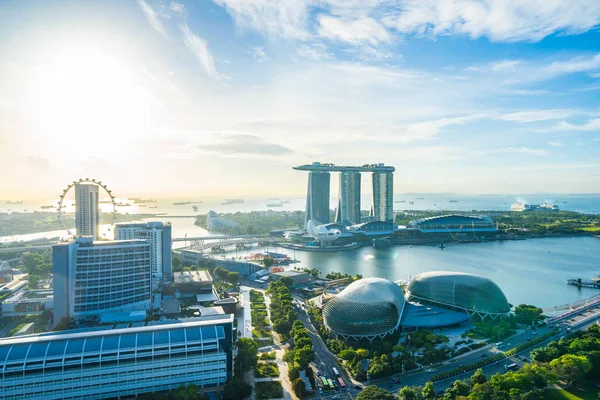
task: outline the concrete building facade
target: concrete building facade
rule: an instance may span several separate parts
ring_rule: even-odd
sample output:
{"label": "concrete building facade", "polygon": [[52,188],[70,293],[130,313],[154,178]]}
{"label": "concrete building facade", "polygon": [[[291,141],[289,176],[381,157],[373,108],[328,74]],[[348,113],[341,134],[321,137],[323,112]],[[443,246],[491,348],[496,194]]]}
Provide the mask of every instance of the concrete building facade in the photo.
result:
{"label": "concrete building facade", "polygon": [[79,236],[91,236],[98,240],[99,237],[99,225],[100,221],[99,202],[99,186],[94,184],[80,184],[75,185],[75,216],[76,234]]}
{"label": "concrete building facade", "polygon": [[109,241],[95,241],[90,237],[83,237],[66,244],[53,245],[53,276],[54,322],[58,323],[63,317],[79,319],[108,312],[146,310],[151,308],[151,251],[150,244],[143,240]]}
{"label": "concrete building facade", "polygon": [[149,222],[145,223],[119,223],[115,225],[115,240],[128,240],[139,239],[148,241],[151,246],[151,255],[152,275],[158,281],[170,282],[173,276],[172,269],[172,228],[170,223],[156,222]]}

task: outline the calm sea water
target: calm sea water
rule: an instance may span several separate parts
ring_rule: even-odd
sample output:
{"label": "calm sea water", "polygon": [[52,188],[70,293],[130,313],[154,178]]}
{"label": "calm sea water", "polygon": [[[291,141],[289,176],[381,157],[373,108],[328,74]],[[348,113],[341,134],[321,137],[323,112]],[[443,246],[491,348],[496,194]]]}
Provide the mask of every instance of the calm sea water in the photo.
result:
{"label": "calm sea water", "polygon": [[[574,302],[600,293],[600,290],[575,288],[566,284],[566,279],[576,277],[589,279],[600,272],[600,239],[589,237],[577,238],[552,238],[531,240],[450,245],[443,250],[436,247],[398,246],[385,249],[362,248],[357,250],[337,253],[312,253],[273,248],[269,249],[286,253],[300,260],[300,267],[314,267],[325,273],[333,271],[361,274],[366,277],[384,277],[392,280],[405,279],[425,271],[445,270],[474,273],[490,278],[498,284],[512,304],[529,303],[545,308]],[[473,210],[506,210],[517,197],[532,203],[554,200],[564,209],[600,214],[600,195],[463,196],[438,194],[395,195],[395,199],[405,199],[407,203],[395,203],[395,209],[431,209],[435,207],[466,211]],[[174,215],[189,215],[191,218],[171,218],[167,215],[146,220],[172,221],[174,237],[206,236],[208,232],[194,225],[194,215],[213,209],[217,212],[267,210],[266,204],[277,200],[263,198],[247,198],[244,204],[221,205],[222,199],[213,199],[197,205],[199,210],[195,213],[190,205],[173,207],[172,203],[183,199],[161,200],[157,203],[148,203],[148,207],[137,208],[141,212],[159,212]],[[0,242],[26,240],[47,237],[65,236],[63,230],[7,237],[0,237]],[[304,198],[295,197],[276,210],[296,210],[304,208]],[[0,205],[2,212],[8,207],[33,208],[33,202],[21,205]],[[248,251],[228,253],[228,257],[247,254],[260,250],[256,248]],[[103,226],[103,231],[109,238],[112,233],[109,226]],[[157,205],[156,209],[148,210],[149,205]],[[448,203],[452,199],[458,203]]]}
{"label": "calm sea water", "polygon": [[[442,270],[472,273],[492,279],[503,290],[509,301],[514,304],[529,303],[544,308],[570,303],[600,294],[600,289],[578,289],[565,283],[568,278],[578,277],[589,279],[600,272],[600,239],[592,237],[580,237],[578,238],[551,238],[516,241],[463,244],[451,244],[443,250],[437,247],[423,246],[397,246],[386,249],[377,249],[366,247],[351,251],[332,253],[313,253],[274,248],[269,250],[283,252],[301,261],[297,266],[319,269],[324,275],[328,272],[336,271],[362,275],[366,277],[380,277],[392,280],[407,279],[423,272]],[[229,256],[240,256],[249,252],[229,253]]]}
{"label": "calm sea water", "polygon": [[[511,195],[467,195],[445,194],[426,194],[409,193],[394,195],[394,210],[455,210],[460,211],[483,210],[509,210],[511,204],[518,199],[526,203],[539,204],[545,201],[554,202],[563,210],[578,211],[584,213],[595,213],[600,214],[600,194],[586,195],[534,194],[530,195],[517,194]],[[292,211],[305,209],[305,196],[299,196],[285,197],[243,196],[244,203],[224,205],[225,197],[207,197],[199,196],[195,198],[177,198],[163,199],[157,198],[155,203],[136,204],[124,198],[117,198],[116,201],[131,206],[117,206],[118,212],[131,214],[146,213],[195,216],[213,210],[219,213],[276,210]],[[40,206],[55,205],[58,199],[44,199],[46,200],[26,201],[21,204],[8,204],[4,201],[0,201],[0,212],[16,211],[21,212],[43,211]],[[367,211],[371,205],[371,197],[366,194],[361,197],[362,208]],[[186,205],[174,205],[173,203],[183,201],[202,202]],[[268,208],[267,203],[275,203],[284,202],[281,207]],[[110,204],[101,204],[102,210],[108,212],[112,210]],[[337,198],[332,196],[330,206],[333,210],[337,204]],[[64,203],[71,205],[74,200],[67,198]],[[74,207],[67,207],[66,212],[72,212]],[[193,206],[197,206],[197,211],[193,210]]]}

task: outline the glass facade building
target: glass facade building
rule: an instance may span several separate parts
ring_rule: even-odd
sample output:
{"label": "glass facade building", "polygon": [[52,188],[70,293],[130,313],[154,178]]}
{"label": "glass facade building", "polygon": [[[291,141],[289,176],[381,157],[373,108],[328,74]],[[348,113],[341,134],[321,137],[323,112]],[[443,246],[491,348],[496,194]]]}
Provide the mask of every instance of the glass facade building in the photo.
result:
{"label": "glass facade building", "polygon": [[375,221],[380,221],[393,222],[394,218],[393,209],[393,172],[373,172],[372,176],[373,194],[373,204],[372,215]]}
{"label": "glass facade building", "polygon": [[385,279],[377,278],[365,278],[356,281],[347,286],[342,292],[327,301],[323,307],[323,318],[325,326],[337,337],[359,340],[365,338],[371,341],[378,337],[383,337],[394,332],[399,327],[405,303],[402,289],[395,283]]}
{"label": "glass facade building", "polygon": [[453,309],[461,310],[473,314],[493,317],[506,314],[511,310],[503,291],[492,281],[483,277],[466,273],[452,272],[427,272],[416,276],[411,280],[406,290],[408,300]]}
{"label": "glass facade building", "polygon": [[2,378],[0,389],[0,398],[8,400],[19,399],[94,399],[115,398],[175,389],[180,385],[192,383],[203,389],[221,386],[232,376],[233,315],[218,316],[170,322],[148,323],[153,325],[114,329],[70,331],[25,336],[0,340],[0,371]]}
{"label": "glass facade building", "polygon": [[357,224],[361,222],[361,176],[360,172],[347,172],[345,171],[340,173],[339,200],[338,207],[336,213],[336,222],[349,225]]}
{"label": "glass facade building", "polygon": [[81,318],[106,312],[148,310],[151,305],[151,247],[149,242],[144,240],[102,241],[95,241],[90,237],[84,237],[67,244],[58,244],[53,246],[53,278],[54,322],[58,323],[62,318]]}
{"label": "glass facade building", "polygon": [[315,220],[322,224],[330,223],[330,172],[319,172],[313,171],[309,172],[307,197],[306,206],[306,213],[305,228],[309,220]]}

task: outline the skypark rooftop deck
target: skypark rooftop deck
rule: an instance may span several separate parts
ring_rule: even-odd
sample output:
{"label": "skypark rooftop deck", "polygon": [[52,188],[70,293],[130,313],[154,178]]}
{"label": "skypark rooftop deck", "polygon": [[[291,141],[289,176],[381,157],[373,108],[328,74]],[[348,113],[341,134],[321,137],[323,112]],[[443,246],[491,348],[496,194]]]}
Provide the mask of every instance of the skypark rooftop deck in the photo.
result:
{"label": "skypark rooftop deck", "polygon": [[395,167],[391,166],[386,166],[382,163],[374,164],[367,164],[360,166],[338,166],[334,164],[330,163],[326,163],[314,162],[315,163],[293,167],[294,170],[310,171],[333,172],[395,172]]}

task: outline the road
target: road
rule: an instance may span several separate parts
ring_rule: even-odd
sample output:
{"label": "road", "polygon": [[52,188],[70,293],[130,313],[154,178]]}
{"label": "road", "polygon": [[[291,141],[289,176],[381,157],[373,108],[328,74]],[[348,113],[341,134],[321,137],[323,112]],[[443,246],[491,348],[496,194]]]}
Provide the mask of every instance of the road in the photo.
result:
{"label": "road", "polygon": [[[389,378],[371,383],[394,392],[405,386],[424,386],[430,379],[432,375],[453,371],[459,366],[472,364],[483,359],[526,343],[528,338],[533,338],[547,334],[553,329],[559,329],[558,333],[541,343],[537,344],[517,355],[482,368],[483,371],[488,377],[496,373],[505,373],[504,365],[515,363],[520,367],[525,363],[530,361],[529,354],[533,349],[545,346],[550,342],[561,338],[570,332],[589,328],[591,324],[597,323],[600,319],[600,304],[575,313],[568,318],[557,322],[551,326],[546,326],[539,328],[534,332],[530,331],[521,332],[509,338],[501,346],[490,345],[456,358],[455,361],[448,361],[431,373],[422,370],[405,376],[398,375],[402,381],[398,384],[393,384]],[[436,390],[445,389],[450,386],[457,379],[462,379],[472,376],[473,370],[465,373],[434,383]]]}
{"label": "road", "polygon": [[[337,357],[331,353],[327,347],[311,322],[309,317],[304,310],[297,307],[298,319],[302,321],[304,325],[311,335],[313,343],[313,347],[315,352],[315,360],[313,364],[320,373],[334,380],[333,370],[334,366],[342,375],[342,378],[347,386],[347,391],[336,390],[334,393],[330,392],[321,394],[317,392],[315,395],[316,398],[331,399],[336,396],[342,399],[354,399],[360,390],[354,388],[352,381],[347,375],[344,368],[342,368],[338,362]],[[300,304],[304,304],[302,300],[295,298]]]}

